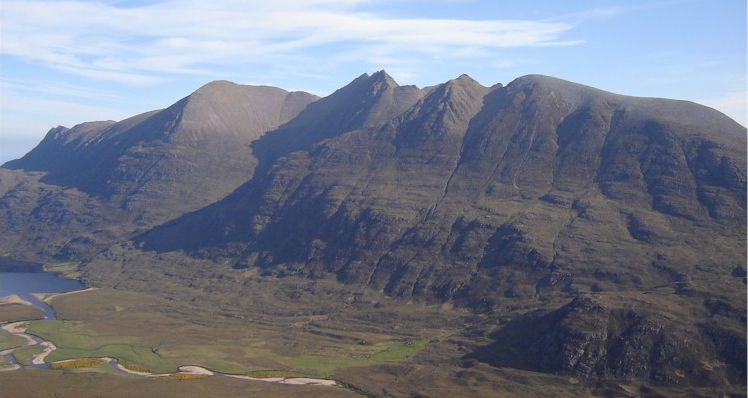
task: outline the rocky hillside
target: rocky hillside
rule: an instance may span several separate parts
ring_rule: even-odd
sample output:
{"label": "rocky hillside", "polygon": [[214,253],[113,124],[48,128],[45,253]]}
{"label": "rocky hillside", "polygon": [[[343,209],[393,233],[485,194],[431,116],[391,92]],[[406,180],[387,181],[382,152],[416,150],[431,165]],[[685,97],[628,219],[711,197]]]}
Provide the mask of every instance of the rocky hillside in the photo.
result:
{"label": "rocky hillside", "polygon": [[251,177],[256,161],[248,147],[251,142],[294,117],[317,97],[301,92],[290,93],[274,87],[243,86],[224,81],[216,81],[208,84],[164,110],[145,113],[117,123],[111,121],[83,123],[72,128],[58,127],[51,130],[40,144],[23,158],[6,163],[4,168],[46,172],[41,182],[75,188],[92,196],[114,200],[131,213],[141,213],[143,217],[151,217],[155,208],[170,209],[157,219],[142,222],[152,224],[209,204],[223,197]]}
{"label": "rocky hillside", "polygon": [[[258,267],[278,275],[291,273],[317,277],[330,274],[347,283],[368,286],[394,296],[442,300],[463,300],[470,305],[491,305],[493,295],[532,297],[542,290],[645,289],[676,282],[704,291],[711,288],[701,278],[713,280],[744,261],[746,129],[714,110],[689,102],[619,96],[550,77],[524,76],[504,86],[484,87],[467,76],[424,90],[398,87],[390,77],[380,74],[355,82],[309,107],[297,119],[252,144],[265,163],[252,179],[222,201],[136,237],[144,249],[161,251],[186,250],[198,255],[231,260],[235,267]],[[334,105],[340,109],[332,120],[318,116]],[[396,93],[406,91],[410,104],[397,100]],[[364,101],[348,101],[351,91]]]}
{"label": "rocky hillside", "polygon": [[[554,373],[563,372],[586,378],[642,379],[657,383],[703,386],[716,386],[728,384],[744,384],[746,376],[746,342],[740,331],[717,326],[714,321],[691,327],[659,313],[645,312],[607,306],[589,297],[579,297],[557,310],[546,313],[533,313],[514,319],[494,333],[495,342],[469,355],[499,367],[508,367]],[[745,313],[739,313],[736,318],[745,324]],[[705,366],[705,362],[713,365]]]}
{"label": "rocky hillside", "polygon": [[363,289],[405,302],[436,303],[465,308],[485,318],[479,329],[493,341],[474,345],[462,360],[535,371],[569,373],[579,377],[639,379],[647,382],[706,387],[745,383],[746,128],[713,109],[683,101],[622,96],[554,78],[534,75],[486,88],[466,75],[433,87],[400,86],[384,72],[363,75],[324,99],[272,88],[213,82],[168,108],[117,122],[97,122],[52,130],[35,150],[0,169],[2,255],[78,262],[77,269],[90,283],[157,291],[150,278],[161,275],[173,290],[197,288],[229,297],[242,278],[261,275],[267,283],[288,276],[337,282],[344,289]]}
{"label": "rocky hillside", "polygon": [[[0,219],[19,239],[14,242],[35,242],[35,250],[75,258],[75,250],[90,253],[92,245],[100,249],[137,231],[163,223],[172,218],[213,203],[250,179],[257,161],[249,149],[250,142],[293,118],[318,97],[302,92],[289,92],[274,87],[244,86],[225,81],[217,81],[207,84],[166,109],[144,113],[119,122],[107,121],[83,123],[70,128],[60,126],[50,130],[42,142],[23,158],[6,163],[0,171],[0,186],[6,208]],[[24,171],[24,178],[17,180],[21,174],[10,170]]]}

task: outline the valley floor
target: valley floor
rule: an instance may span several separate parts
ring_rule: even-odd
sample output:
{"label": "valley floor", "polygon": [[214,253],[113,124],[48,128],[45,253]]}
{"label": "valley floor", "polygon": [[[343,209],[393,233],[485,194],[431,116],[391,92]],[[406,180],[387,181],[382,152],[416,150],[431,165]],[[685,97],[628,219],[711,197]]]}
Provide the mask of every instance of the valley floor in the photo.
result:
{"label": "valley floor", "polygon": [[315,313],[288,305],[285,313],[272,313],[270,307],[259,305],[239,314],[196,301],[192,303],[143,293],[104,288],[79,293],[46,297],[59,317],[55,320],[41,320],[32,307],[16,303],[0,304],[5,333],[0,333],[0,351],[12,350],[18,365],[0,362],[0,369],[20,369],[0,372],[0,384],[15,397],[78,396],[128,397],[133,396],[187,397],[226,396],[304,396],[317,397],[376,396],[406,397],[420,394],[424,396],[479,397],[514,396],[601,396],[678,395],[671,391],[626,383],[605,382],[592,385],[568,376],[543,374],[507,368],[494,368],[482,363],[460,361],[478,340],[460,331],[481,320],[473,315],[446,307],[399,304],[376,305],[365,311],[353,305],[347,310]]}

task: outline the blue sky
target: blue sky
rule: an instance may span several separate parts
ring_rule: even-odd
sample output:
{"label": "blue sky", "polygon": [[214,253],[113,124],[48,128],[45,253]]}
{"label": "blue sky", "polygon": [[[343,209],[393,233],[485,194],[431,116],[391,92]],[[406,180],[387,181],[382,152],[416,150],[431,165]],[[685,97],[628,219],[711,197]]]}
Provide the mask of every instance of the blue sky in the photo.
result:
{"label": "blue sky", "polygon": [[584,1],[370,0],[268,0],[71,1],[1,0],[0,5],[0,163],[21,156],[39,142],[49,128],[59,125],[71,126],[89,120],[117,120],[145,111],[166,107],[210,80],[224,79],[247,84],[263,84],[327,95],[362,73],[385,69],[401,84],[433,85],[467,73],[483,84],[507,83],[519,76],[538,72],[624,94],[684,99],[710,105],[746,125],[746,1],[740,0]]}

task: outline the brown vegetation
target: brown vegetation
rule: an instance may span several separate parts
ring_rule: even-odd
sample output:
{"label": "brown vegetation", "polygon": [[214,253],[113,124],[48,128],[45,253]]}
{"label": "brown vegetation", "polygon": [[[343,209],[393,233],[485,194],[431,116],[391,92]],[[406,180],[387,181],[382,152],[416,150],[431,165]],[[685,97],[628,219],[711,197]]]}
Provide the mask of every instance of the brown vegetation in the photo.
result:
{"label": "brown vegetation", "polygon": [[94,367],[103,365],[108,364],[106,360],[98,358],[81,358],[79,359],[75,359],[63,361],[55,362],[51,364],[52,369],[64,369],[87,368]]}
{"label": "brown vegetation", "polygon": [[187,373],[177,373],[169,376],[167,377],[170,379],[181,381],[187,381],[205,378],[209,376],[205,374]]}
{"label": "brown vegetation", "polygon": [[119,364],[123,367],[129,370],[137,372],[150,373],[154,373],[149,369],[147,368],[137,364],[133,363],[127,361],[119,360]]}

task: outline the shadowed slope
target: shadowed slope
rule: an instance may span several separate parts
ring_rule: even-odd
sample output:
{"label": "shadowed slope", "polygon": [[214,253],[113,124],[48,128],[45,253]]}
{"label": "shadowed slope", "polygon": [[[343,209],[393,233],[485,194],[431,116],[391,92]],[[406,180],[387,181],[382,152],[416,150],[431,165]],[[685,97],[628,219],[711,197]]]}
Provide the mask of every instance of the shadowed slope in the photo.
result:
{"label": "shadowed slope", "polygon": [[[430,90],[399,117],[377,119],[380,128],[365,128],[369,115],[393,115],[399,111],[375,112],[392,90],[376,76],[361,78],[310,107],[295,120],[252,145],[265,165],[253,180],[217,204],[138,237],[145,248],[161,250],[186,249],[231,258],[240,266],[258,265],[273,272],[318,275],[333,272],[343,281],[371,286],[395,295],[452,298],[483,301],[496,293],[496,282],[511,295],[523,289],[539,290],[567,286],[573,279],[591,287],[593,272],[616,272],[633,282],[651,262],[676,262],[686,274],[697,264],[739,263],[745,245],[719,249],[721,237],[685,247],[680,241],[700,230],[727,237],[744,235],[739,226],[745,215],[745,128],[710,108],[682,101],[626,97],[543,76],[523,76],[505,87],[484,88],[465,75]],[[672,273],[652,275],[652,283],[671,283]],[[346,103],[331,120],[319,115]],[[351,95],[358,97],[363,110],[351,106]]]}
{"label": "shadowed slope", "polygon": [[[250,142],[291,119],[316,98],[308,93],[290,93],[274,87],[243,86],[224,81],[216,81],[208,84],[166,109],[143,114],[118,123],[110,122],[85,123],[70,129],[59,127],[51,130],[39,146],[21,159],[6,163],[7,168],[47,172],[42,182],[78,188],[84,192],[119,203],[125,209],[149,218],[148,224],[206,205],[226,195],[251,176],[256,162],[248,148]],[[169,202],[171,210],[161,209],[159,214],[151,213],[157,202]]]}
{"label": "shadowed slope", "polygon": [[251,177],[256,163],[249,146],[252,141],[294,117],[317,98],[310,94],[269,87],[244,86],[224,81],[217,81],[208,84],[164,110],[148,112],[119,122],[93,122],[80,124],[70,129],[59,127],[52,129],[38,146],[23,158],[6,163],[0,171],[3,188],[1,223],[8,234],[3,246],[8,249],[21,244],[61,258],[83,258],[136,231],[153,226],[222,198]]}
{"label": "shadowed slope", "polygon": [[[400,86],[383,70],[370,76],[365,74],[328,96],[310,105],[293,120],[266,135],[252,144],[252,151],[259,160],[260,165],[252,180],[240,187],[230,195],[215,204],[185,216],[138,238],[139,242],[165,250],[169,248],[195,248],[226,242],[227,236],[231,239],[246,240],[251,232],[250,217],[261,207],[263,202],[273,198],[262,198],[272,186],[274,175],[285,172],[276,162],[297,151],[309,151],[319,147],[320,143],[348,132],[366,131],[384,124],[407,109],[422,97],[423,92],[414,86]],[[257,210],[246,211],[245,205]]]}

